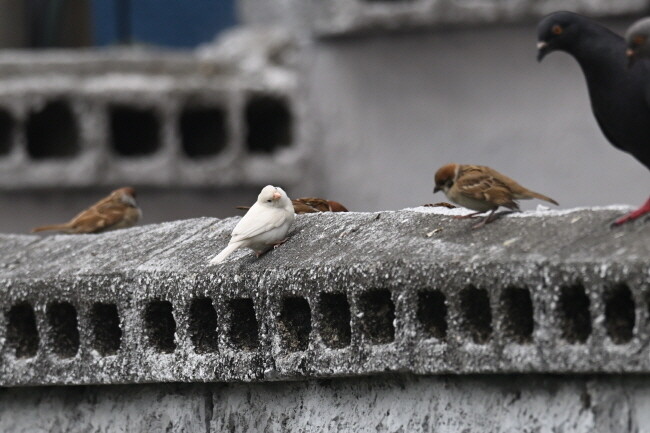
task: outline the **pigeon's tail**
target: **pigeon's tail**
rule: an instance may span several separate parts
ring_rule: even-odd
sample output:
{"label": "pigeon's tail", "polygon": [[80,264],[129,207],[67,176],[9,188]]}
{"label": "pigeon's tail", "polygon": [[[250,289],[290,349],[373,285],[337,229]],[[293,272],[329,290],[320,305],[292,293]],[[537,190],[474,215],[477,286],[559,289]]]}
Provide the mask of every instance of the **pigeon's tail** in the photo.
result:
{"label": "pigeon's tail", "polygon": [[552,204],[559,205],[559,203],[553,199],[549,197],[539,193],[529,190],[527,190],[526,193],[527,197],[521,197],[524,198],[535,198],[552,203]]}
{"label": "pigeon's tail", "polygon": [[64,231],[69,229],[71,227],[67,226],[69,225],[64,223],[65,224],[59,224],[42,226],[34,228],[31,230],[33,233],[45,231],[54,231],[52,230],[60,231]]}
{"label": "pigeon's tail", "polygon": [[229,255],[240,247],[240,243],[231,243],[218,254],[209,261],[210,266],[211,265],[215,265],[220,263],[224,261]]}

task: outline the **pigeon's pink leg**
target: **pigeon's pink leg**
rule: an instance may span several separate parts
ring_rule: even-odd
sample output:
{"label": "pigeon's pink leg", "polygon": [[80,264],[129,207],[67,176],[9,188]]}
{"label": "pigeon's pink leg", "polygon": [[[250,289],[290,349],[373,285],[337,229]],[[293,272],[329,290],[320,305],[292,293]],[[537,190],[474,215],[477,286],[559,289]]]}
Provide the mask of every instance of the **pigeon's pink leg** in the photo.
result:
{"label": "pigeon's pink leg", "polygon": [[612,223],[612,226],[619,226],[625,223],[635,220],[640,217],[646,214],[650,213],[650,197],[640,208],[629,213],[618,219]]}

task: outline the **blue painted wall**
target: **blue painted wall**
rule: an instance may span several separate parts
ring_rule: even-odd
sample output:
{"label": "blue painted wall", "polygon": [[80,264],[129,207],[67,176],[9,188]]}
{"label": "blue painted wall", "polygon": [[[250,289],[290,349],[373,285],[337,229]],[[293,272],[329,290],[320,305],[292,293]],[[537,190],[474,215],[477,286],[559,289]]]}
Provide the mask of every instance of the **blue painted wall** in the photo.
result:
{"label": "blue painted wall", "polygon": [[124,43],[133,43],[182,48],[191,48],[201,43],[210,41],[221,31],[236,24],[235,7],[235,0],[93,0],[92,7],[95,45],[102,46]]}

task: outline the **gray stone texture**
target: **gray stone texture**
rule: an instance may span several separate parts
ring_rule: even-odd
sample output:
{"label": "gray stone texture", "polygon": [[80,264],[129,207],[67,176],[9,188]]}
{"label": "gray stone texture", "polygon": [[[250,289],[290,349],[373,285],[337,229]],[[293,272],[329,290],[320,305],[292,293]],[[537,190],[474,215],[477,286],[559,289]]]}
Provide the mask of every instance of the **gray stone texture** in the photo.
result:
{"label": "gray stone texture", "polygon": [[303,432],[434,432],[449,433],[483,431],[498,433],[532,432],[547,433],[643,433],[649,431],[650,383],[646,375],[629,376],[485,375],[463,376],[429,376],[388,375],[377,377],[255,384],[172,384],[105,386],[12,388],[0,389],[0,430],[7,433],[110,432]]}
{"label": "gray stone texture", "polygon": [[618,372],[649,372],[647,289],[650,226],[641,222],[612,231],[606,225],[623,210],[543,212],[507,216],[480,230],[470,230],[475,221],[457,221],[450,216],[458,211],[420,209],[395,212],[299,215],[286,244],[257,260],[250,251],[239,251],[221,266],[207,267],[207,260],[225,246],[237,218],[218,220],[206,218],[152,225],[98,235],[36,237],[4,234],[0,239],[0,310],[4,312],[0,321],[0,384],[6,386],[60,384],[106,384],[160,382],[259,381],[399,372],[422,374],[534,372],[565,373]]}

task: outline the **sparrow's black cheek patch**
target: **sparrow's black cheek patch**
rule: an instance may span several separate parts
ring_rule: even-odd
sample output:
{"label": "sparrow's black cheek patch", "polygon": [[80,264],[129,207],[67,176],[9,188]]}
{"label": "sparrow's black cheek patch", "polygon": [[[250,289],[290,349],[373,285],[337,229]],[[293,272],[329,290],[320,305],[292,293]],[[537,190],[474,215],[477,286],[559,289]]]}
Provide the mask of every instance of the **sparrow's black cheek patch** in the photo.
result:
{"label": "sparrow's black cheek patch", "polygon": [[486,290],[470,287],[463,290],[460,295],[460,302],[462,317],[462,325],[465,331],[474,342],[478,344],[484,344],[488,342],[492,333],[492,315],[490,305],[489,297]]}
{"label": "sparrow's black cheek patch", "polygon": [[152,301],[145,306],[144,315],[145,332],[149,343],[156,351],[163,353],[172,353],[176,348],[175,338],[176,324],[173,314],[173,305],[168,301]]}
{"label": "sparrow's black cheek patch", "polygon": [[12,116],[9,112],[5,110],[0,108],[0,156],[9,154],[11,150],[13,142],[14,137],[15,121]]}
{"label": "sparrow's black cheek patch", "polygon": [[447,308],[446,299],[443,293],[437,290],[430,291],[422,291],[418,293],[418,301],[416,317],[426,338],[435,338],[441,340],[445,340],[447,335],[447,330],[448,326],[447,321]]}
{"label": "sparrow's black cheek patch", "polygon": [[74,115],[68,103],[64,101],[51,101],[37,111],[31,112],[26,122],[26,131],[27,151],[30,157],[34,159],[59,158],[74,157],[79,151],[79,128]]}
{"label": "sparrow's black cheek patch", "polygon": [[293,141],[293,119],[288,100],[278,96],[259,94],[251,94],[246,103],[244,116],[246,132],[246,144],[248,151],[256,153],[270,153],[282,147],[291,146]]}
{"label": "sparrow's black cheek patch", "polygon": [[155,153],[160,147],[160,137],[161,123],[157,114],[153,109],[148,109],[136,108],[124,105],[112,105],[109,109],[109,117],[110,139],[111,145],[114,151],[120,155],[125,156],[136,156],[149,155]]}
{"label": "sparrow's black cheek patch", "polygon": [[283,299],[280,315],[277,324],[277,328],[283,342],[284,347],[291,352],[307,350],[309,343],[309,339],[312,328],[311,319],[311,312],[309,304],[307,300],[301,297],[288,297]]}
{"label": "sparrow's black cheek patch", "polygon": [[635,304],[629,289],[626,285],[622,284],[606,291],[603,297],[605,305],[605,325],[609,338],[616,344],[623,344],[629,342],[632,338],[636,319],[635,310]]}
{"label": "sparrow's black cheek patch", "polygon": [[571,344],[582,343],[586,342],[592,331],[590,308],[590,302],[582,285],[574,285],[576,286],[565,287],[561,289],[558,307],[559,318],[562,338]]}
{"label": "sparrow's black cheek patch", "polygon": [[189,309],[189,334],[196,353],[203,353],[216,352],[218,349],[218,334],[217,330],[218,322],[217,314],[210,298],[196,298],[192,300]]}
{"label": "sparrow's black cheek patch", "polygon": [[228,141],[227,126],[227,118],[226,111],[220,107],[187,107],[182,112],[179,119],[179,129],[181,137],[182,148],[187,156],[194,158],[198,158],[217,155],[226,147]]}
{"label": "sparrow's black cheek patch", "polygon": [[533,305],[530,293],[528,289],[510,287],[504,290],[501,297],[500,302],[501,310],[503,314],[502,329],[504,336],[510,340],[520,344],[531,343],[534,328]]}
{"label": "sparrow's black cheek patch", "polygon": [[52,303],[47,306],[47,320],[49,328],[49,339],[52,345],[52,351],[57,355],[63,358],[67,358],[74,357],[78,352],[80,341],[78,327],[77,312],[74,306],[66,301],[59,303]]}
{"label": "sparrow's black cheek patch", "polygon": [[346,293],[321,293],[319,301],[320,323],[320,335],[325,345],[331,348],[343,348],[349,346],[351,342],[350,306],[347,297]]}
{"label": "sparrow's black cheek patch", "polygon": [[257,349],[259,344],[259,327],[254,308],[253,300],[249,298],[240,298],[238,299],[233,299],[228,302],[228,336],[231,344],[238,350],[253,351]]}
{"label": "sparrow's black cheek patch", "polygon": [[120,327],[118,311],[116,304],[100,303],[95,303],[92,307],[90,314],[90,319],[92,331],[92,338],[91,347],[103,356],[108,356],[116,354],[119,350],[122,336],[122,331]]}
{"label": "sparrow's black cheek patch", "polygon": [[36,324],[35,314],[32,306],[27,301],[13,306],[5,314],[7,324],[6,337],[6,342],[7,346],[13,349],[16,358],[30,358],[35,356],[37,352],[40,340]]}
{"label": "sparrow's black cheek patch", "polygon": [[358,302],[358,307],[361,313],[359,319],[360,329],[364,337],[372,344],[384,344],[393,342],[395,338],[394,317],[395,319],[395,307],[389,290],[373,290],[360,295]]}

